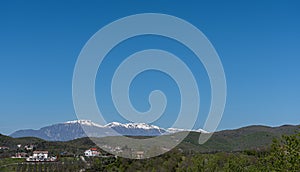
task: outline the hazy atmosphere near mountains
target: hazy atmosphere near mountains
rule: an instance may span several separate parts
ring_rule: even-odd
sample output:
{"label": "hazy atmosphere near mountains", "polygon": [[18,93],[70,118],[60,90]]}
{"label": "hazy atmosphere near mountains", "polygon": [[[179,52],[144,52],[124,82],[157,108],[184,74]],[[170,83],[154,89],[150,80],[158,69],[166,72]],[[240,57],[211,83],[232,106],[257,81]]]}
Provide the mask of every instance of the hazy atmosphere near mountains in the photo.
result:
{"label": "hazy atmosphere near mountains", "polygon": [[[175,2],[167,1],[108,1],[104,3],[100,1],[90,1],[83,4],[79,1],[64,2],[60,1],[49,1],[45,2],[37,1],[4,1],[0,2],[0,97],[0,133],[8,135],[19,129],[36,129],[53,124],[77,119],[74,110],[72,100],[72,79],[74,67],[78,56],[82,48],[91,36],[102,27],[113,21],[129,15],[148,12],[157,13],[165,13],[179,17],[193,24],[203,32],[214,46],[219,55],[223,65],[227,82],[227,101],[223,117],[218,128],[220,130],[258,124],[277,126],[284,124],[290,124],[299,125],[300,121],[300,66],[300,9],[300,1],[258,1],[254,2],[246,1],[219,1],[216,6],[216,1],[202,1]],[[118,114],[111,99],[110,90],[110,80],[117,66],[126,57],[134,52],[151,48],[163,49],[172,52],[182,59],[191,69],[195,75],[200,90],[201,102],[199,116],[195,125],[195,129],[202,128],[209,110],[210,102],[210,87],[208,77],[203,66],[185,46],[164,37],[146,35],[127,40],[118,45],[108,55],[99,69],[96,82],[96,90],[98,105],[103,111],[107,122],[117,121],[123,123],[129,122]],[[175,82],[168,76],[160,72],[153,71],[143,73],[134,79],[130,89],[130,98],[135,108],[141,111],[149,110],[148,95],[152,90],[161,89],[166,95],[168,103],[164,116],[152,124],[165,128],[169,128],[176,118],[179,110],[180,100],[179,92]]]}

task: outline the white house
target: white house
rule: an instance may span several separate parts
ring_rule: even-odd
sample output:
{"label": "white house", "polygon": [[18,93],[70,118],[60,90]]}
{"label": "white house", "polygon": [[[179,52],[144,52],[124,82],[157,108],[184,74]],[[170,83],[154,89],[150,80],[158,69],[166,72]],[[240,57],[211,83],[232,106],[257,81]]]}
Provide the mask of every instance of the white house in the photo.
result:
{"label": "white house", "polygon": [[54,158],[53,156],[51,157],[49,156],[48,151],[33,151],[33,155],[26,159],[26,161],[32,161],[39,162],[37,161],[50,162],[57,161],[57,157],[55,156]]}
{"label": "white house", "polygon": [[100,152],[96,149],[98,148],[89,148],[91,149],[87,150],[84,152],[85,156],[90,157],[99,156]]}
{"label": "white house", "polygon": [[4,146],[0,146],[0,150],[9,150],[9,147]]}
{"label": "white house", "polygon": [[136,154],[137,159],[142,159],[144,156],[144,152],[142,151],[137,151]]}
{"label": "white house", "polygon": [[33,156],[30,156],[28,159],[27,157],[27,161],[48,161],[48,151],[34,151],[33,154]]}
{"label": "white house", "polygon": [[34,151],[33,154],[33,158],[34,158],[38,159],[43,160],[48,158],[48,151]]}

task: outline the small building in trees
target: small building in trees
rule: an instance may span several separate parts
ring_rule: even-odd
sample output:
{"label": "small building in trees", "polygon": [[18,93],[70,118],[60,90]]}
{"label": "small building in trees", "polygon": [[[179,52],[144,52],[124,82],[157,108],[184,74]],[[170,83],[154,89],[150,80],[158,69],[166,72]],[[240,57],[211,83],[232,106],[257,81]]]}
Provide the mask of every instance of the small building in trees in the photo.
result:
{"label": "small building in trees", "polygon": [[0,150],[9,150],[9,147],[5,146],[0,146]]}
{"label": "small building in trees", "polygon": [[139,159],[145,158],[144,157],[144,151],[138,151],[134,154],[136,154],[136,158]]}
{"label": "small building in trees", "polygon": [[33,155],[32,157],[35,159],[40,160],[46,160],[48,157],[48,151],[35,151],[34,150]]}
{"label": "small building in trees", "polygon": [[50,157],[48,151],[33,151],[33,155],[26,159],[28,161],[35,161],[33,162],[42,161],[46,162],[49,161],[47,162],[52,161],[56,161],[57,159],[57,157]]}
{"label": "small building in trees", "polygon": [[93,157],[101,155],[100,154],[100,153],[97,148],[89,148],[91,149],[87,150],[84,152],[85,156],[89,157]]}

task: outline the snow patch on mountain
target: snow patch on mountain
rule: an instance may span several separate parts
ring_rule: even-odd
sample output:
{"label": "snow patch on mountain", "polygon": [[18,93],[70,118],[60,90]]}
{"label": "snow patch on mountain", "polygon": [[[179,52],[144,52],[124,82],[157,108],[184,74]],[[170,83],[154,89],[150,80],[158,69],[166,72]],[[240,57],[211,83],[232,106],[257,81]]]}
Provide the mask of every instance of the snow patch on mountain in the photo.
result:
{"label": "snow patch on mountain", "polygon": [[112,122],[110,123],[105,125],[105,127],[113,128],[116,127],[124,127],[130,129],[144,129],[148,130],[151,129],[155,129],[159,130],[163,128],[159,128],[158,126],[146,124],[147,123],[128,123],[124,124],[116,122]]}
{"label": "snow patch on mountain", "polygon": [[103,127],[102,125],[98,124],[95,123],[90,120],[72,120],[74,121],[68,121],[63,123],[66,124],[78,124],[88,126]]}
{"label": "snow patch on mountain", "polygon": [[174,133],[186,131],[191,132],[195,132],[206,133],[210,133],[202,129],[196,129],[198,130],[191,129],[187,129],[173,128],[168,128],[166,131],[169,133]]}

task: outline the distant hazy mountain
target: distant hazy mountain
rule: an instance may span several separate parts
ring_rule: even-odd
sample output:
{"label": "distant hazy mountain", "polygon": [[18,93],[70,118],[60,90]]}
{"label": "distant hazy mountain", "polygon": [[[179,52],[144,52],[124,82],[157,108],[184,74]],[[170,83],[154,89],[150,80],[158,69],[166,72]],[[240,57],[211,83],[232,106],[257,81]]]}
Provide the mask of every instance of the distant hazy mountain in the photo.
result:
{"label": "distant hazy mountain", "polygon": [[[16,138],[23,137],[37,137],[45,140],[54,141],[66,141],[84,137],[87,137],[88,132],[88,136],[95,137],[100,137],[121,135],[134,136],[156,136],[164,134],[173,133],[184,131],[188,131],[184,129],[178,129],[174,128],[164,129],[157,126],[147,124],[143,123],[130,123],[124,124],[116,122],[113,122],[103,126],[95,123],[90,120],[76,120],[44,127],[38,130],[31,130],[33,129],[25,130],[21,130],[17,131],[9,136]],[[205,133],[205,131],[200,129],[201,130],[191,130],[193,131]]]}

